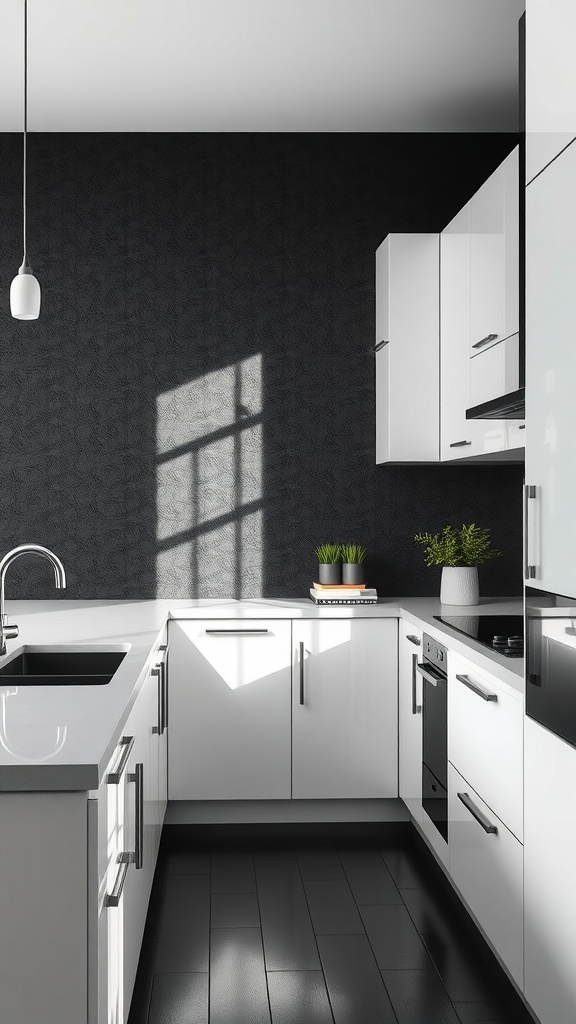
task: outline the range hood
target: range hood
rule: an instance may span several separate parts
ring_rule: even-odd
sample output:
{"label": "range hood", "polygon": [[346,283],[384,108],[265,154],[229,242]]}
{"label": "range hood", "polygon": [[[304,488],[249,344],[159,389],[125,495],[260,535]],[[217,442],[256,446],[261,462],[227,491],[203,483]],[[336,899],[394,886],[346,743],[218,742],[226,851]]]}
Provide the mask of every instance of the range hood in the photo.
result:
{"label": "range hood", "polygon": [[520,388],[507,394],[480,404],[466,410],[466,419],[506,419],[523,420],[525,416],[525,387]]}

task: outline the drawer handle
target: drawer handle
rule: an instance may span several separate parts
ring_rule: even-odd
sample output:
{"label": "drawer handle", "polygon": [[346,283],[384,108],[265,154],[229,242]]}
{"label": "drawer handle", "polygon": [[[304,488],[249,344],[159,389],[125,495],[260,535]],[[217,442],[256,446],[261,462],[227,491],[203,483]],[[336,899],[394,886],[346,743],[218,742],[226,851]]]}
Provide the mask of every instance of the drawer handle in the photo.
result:
{"label": "drawer handle", "polygon": [[473,692],[479,696],[484,700],[490,702],[498,702],[498,695],[483,688],[469,679],[468,675],[461,675],[457,674],[456,679],[462,683]]}
{"label": "drawer handle", "polygon": [[486,833],[495,835],[499,832],[497,826],[493,825],[487,817],[476,806],[471,799],[468,793],[465,792],[461,793],[457,793],[458,798],[463,804],[474,818],[479,823]]}
{"label": "drawer handle", "polygon": [[122,749],[119,759],[115,768],[112,772],[108,773],[107,780],[107,784],[112,785],[119,785],[125,768],[134,744],[134,737],[130,737],[124,736],[121,740],[119,745]]}
{"label": "drawer handle", "polygon": [[416,646],[421,646],[421,641],[417,636],[413,635],[406,635],[406,639]]}
{"label": "drawer handle", "polygon": [[305,655],[305,647],[303,642],[299,642],[299,682],[300,686],[299,691],[299,702],[302,707],[305,702],[305,669],[304,665]]}
{"label": "drawer handle", "polygon": [[479,341],[472,345],[472,348],[476,349],[480,348],[489,343],[496,340],[498,338],[498,334],[489,334]]}
{"label": "drawer handle", "polygon": [[151,670],[151,676],[156,677],[158,681],[157,692],[157,725],[152,726],[152,733],[160,735],[163,733],[163,703],[162,680],[163,676],[162,663],[157,663]]}
{"label": "drawer handle", "polygon": [[258,636],[267,635],[270,631],[267,629],[206,629],[205,634],[209,636]]}
{"label": "drawer handle", "polygon": [[463,440],[458,442],[450,443],[449,447],[451,448],[455,448],[464,446],[468,446],[472,444],[472,442],[468,440]]}
{"label": "drawer handle", "polygon": [[134,773],[130,773],[128,777],[129,781],[135,783],[135,851],[132,858],[137,869],[143,868],[144,836],[144,812],[143,800],[144,796],[143,773],[143,763],[136,763]]}
{"label": "drawer handle", "polygon": [[421,714],[422,708],[421,706],[417,704],[416,683],[416,671],[418,663],[418,656],[415,652],[412,656],[412,714],[415,715]]}
{"label": "drawer handle", "polygon": [[382,340],[373,347],[373,352],[376,353],[389,344],[389,340]]}
{"label": "drawer handle", "polygon": [[106,895],[104,902],[106,907],[117,908],[119,905],[126,878],[130,861],[130,855],[124,854],[120,854],[118,859],[119,866],[113,888],[111,893]]}

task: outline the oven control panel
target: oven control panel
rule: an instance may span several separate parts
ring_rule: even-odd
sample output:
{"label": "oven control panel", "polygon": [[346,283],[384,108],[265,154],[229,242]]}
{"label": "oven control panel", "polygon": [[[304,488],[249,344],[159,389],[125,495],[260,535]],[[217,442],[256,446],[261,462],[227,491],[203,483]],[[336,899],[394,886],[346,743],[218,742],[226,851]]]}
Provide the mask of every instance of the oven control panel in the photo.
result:
{"label": "oven control panel", "polygon": [[446,673],[447,653],[447,648],[443,645],[426,634],[424,634],[422,643],[424,656],[429,663],[435,664]]}

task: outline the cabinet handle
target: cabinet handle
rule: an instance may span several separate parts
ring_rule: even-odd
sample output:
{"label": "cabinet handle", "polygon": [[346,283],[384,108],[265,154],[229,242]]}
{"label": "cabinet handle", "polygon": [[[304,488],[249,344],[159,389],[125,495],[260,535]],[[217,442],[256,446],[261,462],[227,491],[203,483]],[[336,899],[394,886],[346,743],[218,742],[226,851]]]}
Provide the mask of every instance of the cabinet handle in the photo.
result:
{"label": "cabinet handle", "polygon": [[484,700],[490,702],[498,702],[498,695],[485,689],[478,684],[473,682],[467,675],[461,675],[457,674],[456,679],[462,683],[473,692],[479,696]]}
{"label": "cabinet handle", "polygon": [[162,696],[163,713],[162,726],[162,734],[168,726],[168,693],[167,670],[166,661],[163,661],[161,668]]}
{"label": "cabinet handle", "polygon": [[211,636],[254,636],[267,635],[270,631],[267,629],[244,629],[206,629],[204,634]]}
{"label": "cabinet handle", "polygon": [[468,793],[464,792],[462,793],[458,792],[457,796],[470,813],[481,826],[486,833],[497,835],[498,831],[497,826],[493,825],[490,821],[476,805],[472,801]]}
{"label": "cabinet handle", "polygon": [[463,440],[458,442],[450,443],[449,447],[452,448],[456,448],[464,446],[468,446],[472,444],[472,442],[468,440]]}
{"label": "cabinet handle", "polygon": [[128,777],[129,781],[135,783],[135,849],[133,857],[136,869],[140,869],[143,867],[144,827],[144,811],[143,763],[136,763],[134,773],[130,773]]}
{"label": "cabinet handle", "polygon": [[441,673],[435,676],[429,671],[427,666],[423,664],[417,663],[415,667],[417,672],[428,682],[437,687],[439,681],[444,680],[445,676]]}
{"label": "cabinet handle", "polygon": [[107,775],[107,784],[112,785],[119,785],[125,768],[134,744],[134,737],[123,736],[119,745],[122,749],[119,759],[114,770]]}
{"label": "cabinet handle", "polygon": [[536,564],[530,564],[530,533],[531,535],[530,523],[531,519],[529,511],[529,499],[535,500],[537,496],[537,490],[535,485],[524,485],[524,492],[525,530],[524,549],[525,579],[534,579],[536,576]]}
{"label": "cabinet handle", "polygon": [[121,854],[118,859],[119,866],[113,888],[111,893],[107,894],[104,901],[105,906],[115,908],[119,906],[120,901],[126,878],[130,860],[129,855]]}
{"label": "cabinet handle", "polygon": [[416,646],[421,646],[421,639],[414,635],[406,635],[406,639]]}
{"label": "cabinet handle", "polygon": [[373,347],[373,352],[376,353],[389,344],[389,340],[382,340]]}
{"label": "cabinet handle", "polygon": [[151,675],[158,678],[157,697],[157,720],[158,724],[152,727],[152,733],[155,734],[161,735],[163,731],[163,706],[162,683],[162,664],[158,664],[152,668]]}
{"label": "cabinet handle", "polygon": [[304,666],[305,648],[303,642],[299,642],[299,682],[300,686],[299,699],[299,703],[303,706],[305,702],[305,693],[304,689],[305,685],[305,671]]}
{"label": "cabinet handle", "polygon": [[476,349],[480,348],[489,343],[497,339],[499,335],[497,334],[490,334],[485,337],[479,341],[472,345],[472,348]]}
{"label": "cabinet handle", "polygon": [[412,656],[412,714],[417,715],[421,713],[422,707],[417,704],[416,683],[416,670],[418,662],[418,656],[415,652]]}

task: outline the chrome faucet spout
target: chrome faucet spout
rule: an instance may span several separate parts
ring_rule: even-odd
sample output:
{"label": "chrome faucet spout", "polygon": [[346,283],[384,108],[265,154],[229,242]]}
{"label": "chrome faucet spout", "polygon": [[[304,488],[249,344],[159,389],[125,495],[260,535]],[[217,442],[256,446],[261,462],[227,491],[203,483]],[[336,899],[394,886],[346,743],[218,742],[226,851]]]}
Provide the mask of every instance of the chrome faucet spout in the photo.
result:
{"label": "chrome faucet spout", "polygon": [[0,656],[6,654],[6,639],[18,637],[18,625],[8,625],[5,609],[5,578],[8,569],[15,560],[26,554],[36,554],[46,559],[52,564],[55,580],[55,588],[61,589],[66,587],[66,576],[64,567],[58,556],[46,547],[35,544],[25,544],[17,547],[8,552],[0,562]]}

